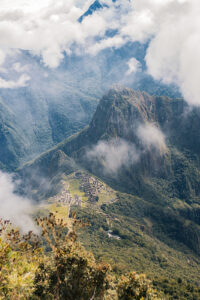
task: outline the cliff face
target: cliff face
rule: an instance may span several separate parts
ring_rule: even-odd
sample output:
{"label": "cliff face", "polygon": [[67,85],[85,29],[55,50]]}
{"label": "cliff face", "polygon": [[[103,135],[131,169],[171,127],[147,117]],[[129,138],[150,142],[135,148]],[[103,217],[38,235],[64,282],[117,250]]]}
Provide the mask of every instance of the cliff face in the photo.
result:
{"label": "cliff face", "polygon": [[[200,175],[199,162],[200,140],[199,135],[200,113],[199,109],[194,109],[190,111],[185,102],[181,99],[172,99],[165,97],[154,97],[142,92],[137,92],[130,89],[112,89],[101,99],[90,125],[81,132],[73,136],[62,143],[52,150],[40,157],[40,160],[49,156],[59,149],[74,160],[83,167],[113,184],[119,189],[120,188],[125,192],[137,193],[142,196],[146,189],[147,183],[153,179],[164,180],[167,182],[167,188],[173,190],[173,195],[186,201],[190,201],[199,197],[200,190],[199,173]],[[128,150],[128,156],[125,163],[122,163],[121,167],[117,168],[115,174],[112,172],[105,172],[105,160],[112,152],[109,153],[109,148],[115,150],[116,160],[123,160],[123,156],[126,156]],[[118,148],[124,148],[124,152],[118,155]],[[137,159],[132,159],[133,154],[137,155]],[[98,152],[100,146],[101,153]],[[90,154],[92,150],[92,157]]]}
{"label": "cliff face", "polygon": [[[125,192],[138,192],[141,196],[141,185],[136,184],[136,181],[144,182],[144,178],[149,177],[161,178],[170,182],[179,197],[186,199],[188,194],[182,190],[194,189],[193,191],[198,197],[198,160],[196,156],[199,150],[198,130],[193,131],[195,136],[191,137],[191,131],[187,124],[193,123],[193,115],[196,116],[196,125],[200,115],[197,111],[189,112],[186,104],[182,99],[173,100],[166,97],[154,97],[144,93],[136,92],[130,89],[112,89],[101,99],[93,118],[89,126],[79,134],[62,143],[59,147],[63,152],[72,157],[81,165],[101,177],[114,183],[119,189],[119,184]],[[123,141],[135,147],[138,153],[140,158],[132,163],[131,159],[123,168],[119,168],[117,176],[113,174],[106,175],[102,166],[102,159],[98,155],[91,161],[88,152],[101,142],[105,143],[109,146],[114,140],[119,141]],[[193,170],[192,178],[186,174],[191,172]],[[194,139],[194,145],[189,141]],[[191,157],[189,162],[188,155]]]}

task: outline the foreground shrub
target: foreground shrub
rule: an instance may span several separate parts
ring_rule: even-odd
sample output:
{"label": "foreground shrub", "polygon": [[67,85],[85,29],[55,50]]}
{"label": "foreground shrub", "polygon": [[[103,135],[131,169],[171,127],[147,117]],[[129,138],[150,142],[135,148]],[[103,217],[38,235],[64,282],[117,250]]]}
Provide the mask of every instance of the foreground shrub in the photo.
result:
{"label": "foreground shrub", "polygon": [[34,278],[36,270],[38,267],[38,262],[40,261],[41,251],[39,247],[39,242],[37,236],[31,232],[27,235],[21,236],[19,230],[13,228],[11,223],[7,221],[0,220],[0,299],[28,299],[33,292],[34,288]]}
{"label": "foreground shrub", "polygon": [[[40,240],[31,232],[25,236],[21,236],[18,230],[12,228],[12,225],[7,221],[0,221],[0,299],[45,299],[49,300],[53,299],[58,300],[110,300],[149,299],[158,299],[152,289],[149,280],[143,275],[139,275],[132,273],[126,276],[119,277],[113,274],[110,265],[103,263],[97,263],[92,253],[90,253],[77,241],[77,230],[88,225],[77,219],[75,215],[65,223],[62,219],[58,219],[51,213],[48,218],[39,218],[36,220],[42,231]],[[44,250],[39,247],[41,242]]]}
{"label": "foreground shrub", "polygon": [[144,274],[139,275],[134,272],[132,272],[127,277],[123,276],[119,279],[118,288],[118,299],[121,300],[129,300],[134,299],[138,300],[143,299],[158,299],[156,294],[154,290],[152,288],[151,283],[146,277]]}
{"label": "foreground shrub", "polygon": [[76,220],[75,215],[71,221],[71,229],[66,233],[67,224],[66,224],[61,220],[56,220],[55,216],[52,213],[49,218],[38,219],[38,224],[42,227],[43,231],[42,233],[46,241],[51,248],[52,251],[49,258],[46,257],[44,262],[40,264],[35,276],[35,290],[34,294],[41,299],[66,299],[73,300],[77,299],[81,300],[96,299],[103,299],[104,297],[105,291],[109,289],[109,281],[110,279],[108,273],[110,269],[110,266],[106,264],[97,264],[92,253],[88,253],[84,248],[77,240],[76,230],[81,227],[86,226],[80,221]]}

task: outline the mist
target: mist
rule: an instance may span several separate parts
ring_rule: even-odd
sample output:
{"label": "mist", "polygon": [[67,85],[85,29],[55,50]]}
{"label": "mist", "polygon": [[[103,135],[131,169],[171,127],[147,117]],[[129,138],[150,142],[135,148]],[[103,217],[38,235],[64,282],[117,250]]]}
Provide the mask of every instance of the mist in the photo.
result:
{"label": "mist", "polygon": [[112,139],[108,141],[101,141],[91,149],[87,152],[87,159],[96,161],[95,160],[99,161],[102,165],[105,173],[112,174],[117,174],[118,171],[123,167],[127,167],[132,164],[136,163],[139,159],[140,158],[140,154],[137,150],[134,144],[131,143],[120,138],[118,139]]}
{"label": "mist", "polygon": [[159,151],[159,153],[164,153],[167,151],[167,147],[165,141],[165,137],[162,131],[152,123],[148,123],[144,124],[140,124],[137,129],[137,135],[141,142],[145,148],[146,149],[153,147],[154,149]]}
{"label": "mist", "polygon": [[30,200],[26,198],[21,197],[15,193],[15,189],[16,187],[13,181],[12,175],[4,173],[0,171],[0,218],[1,218],[5,220],[10,220],[14,226],[18,227],[22,233],[27,233],[28,231],[32,231],[37,232],[37,229],[31,217],[31,212],[32,214],[34,210],[34,206]]}

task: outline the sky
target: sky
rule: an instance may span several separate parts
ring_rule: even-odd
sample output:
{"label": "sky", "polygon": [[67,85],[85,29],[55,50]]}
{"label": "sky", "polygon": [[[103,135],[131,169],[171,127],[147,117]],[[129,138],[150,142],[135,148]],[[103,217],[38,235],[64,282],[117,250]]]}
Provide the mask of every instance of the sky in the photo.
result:
{"label": "sky", "polygon": [[[50,69],[58,68],[63,63],[64,55],[70,55],[74,54],[82,56],[88,54],[93,57],[106,48],[119,49],[128,43],[137,41],[141,43],[148,43],[146,58],[147,71],[154,79],[162,81],[167,84],[176,84],[180,89],[185,100],[192,105],[200,105],[200,87],[199,83],[200,71],[200,57],[199,53],[200,43],[200,7],[199,0],[118,0],[114,3],[110,0],[100,0],[102,4],[107,3],[106,7],[85,18],[81,24],[78,19],[94,1],[82,0],[0,0],[0,70],[3,75],[10,72],[5,66],[10,57],[15,57],[21,51],[25,50],[38,59],[42,65]],[[31,79],[22,65],[14,71],[18,73],[15,79],[1,76],[0,81],[0,88],[16,88],[28,85]],[[140,66],[133,56],[132,60],[127,61],[129,68],[129,74],[137,72]],[[115,33],[110,36],[106,34],[109,30]],[[14,63],[21,64],[18,60]]]}

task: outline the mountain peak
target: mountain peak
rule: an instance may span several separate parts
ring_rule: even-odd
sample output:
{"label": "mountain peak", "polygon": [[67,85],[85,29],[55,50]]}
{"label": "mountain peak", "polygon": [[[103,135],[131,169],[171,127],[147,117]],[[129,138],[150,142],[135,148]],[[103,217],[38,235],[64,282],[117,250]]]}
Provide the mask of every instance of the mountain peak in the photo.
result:
{"label": "mountain peak", "polygon": [[124,95],[125,95],[129,96],[134,94],[137,95],[141,94],[141,92],[134,90],[128,87],[123,86],[123,85],[116,84],[114,85],[108,90],[107,94],[112,93],[110,94],[114,93],[113,94],[115,93],[119,95],[119,94]]}
{"label": "mountain peak", "polygon": [[114,86],[104,95],[100,101],[95,114],[91,123],[95,122],[99,118],[104,119],[109,118],[113,118],[119,114],[125,116],[125,111],[127,116],[131,113],[132,114],[137,115],[141,114],[145,114],[145,119],[149,109],[153,109],[153,105],[155,101],[155,98],[151,96],[146,93],[134,90],[126,87],[120,86]]}
{"label": "mountain peak", "polygon": [[78,21],[81,23],[85,17],[86,17],[93,14],[96,11],[103,8],[104,7],[109,7],[105,4],[101,4],[100,1],[96,0],[96,1],[93,2],[95,3],[92,3],[86,12],[80,17]]}

